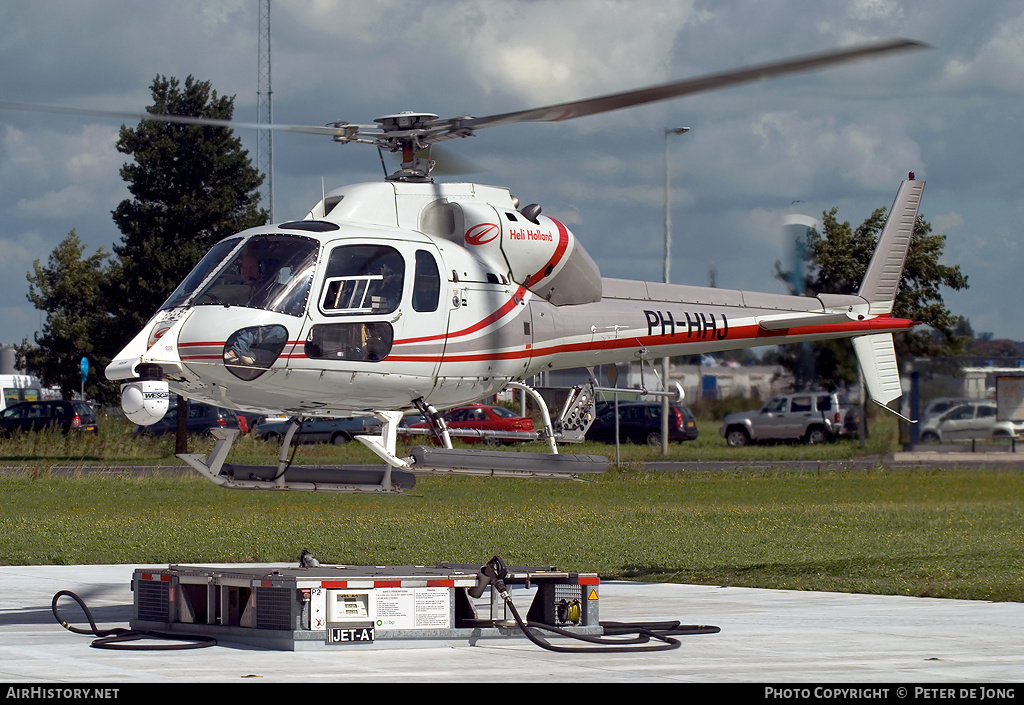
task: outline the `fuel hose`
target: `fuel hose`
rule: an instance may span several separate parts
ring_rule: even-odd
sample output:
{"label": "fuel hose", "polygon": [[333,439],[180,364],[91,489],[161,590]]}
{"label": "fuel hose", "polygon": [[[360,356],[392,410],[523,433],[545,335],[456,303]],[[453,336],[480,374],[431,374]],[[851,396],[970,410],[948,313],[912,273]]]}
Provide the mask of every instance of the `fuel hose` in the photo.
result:
{"label": "fuel hose", "polygon": [[[62,626],[73,633],[91,635],[99,637],[91,642],[91,646],[95,648],[118,650],[178,650],[204,648],[216,645],[217,641],[212,637],[200,635],[185,635],[156,631],[136,630],[117,628],[102,630],[98,628],[91,612],[83,600],[73,592],[66,590],[61,590],[54,595],[51,604],[53,615]],[[58,601],[63,597],[69,597],[81,607],[89,624],[89,629],[73,626],[62,618],[58,609]],[[130,643],[143,639],[172,640],[176,643],[160,643],[136,644]]]}
{"label": "fuel hose", "polygon": [[[481,574],[489,579],[492,589],[497,591],[525,636],[536,645],[550,651],[562,653],[625,653],[665,651],[681,647],[681,642],[674,637],[683,635],[719,633],[720,628],[712,625],[684,625],[677,621],[639,622],[634,623],[612,622],[599,622],[604,632],[602,636],[580,634],[548,624],[523,620],[513,602],[504,581],[508,571],[500,556],[496,556],[482,568]],[[591,647],[579,647],[555,645],[536,632],[544,631],[595,645]]]}

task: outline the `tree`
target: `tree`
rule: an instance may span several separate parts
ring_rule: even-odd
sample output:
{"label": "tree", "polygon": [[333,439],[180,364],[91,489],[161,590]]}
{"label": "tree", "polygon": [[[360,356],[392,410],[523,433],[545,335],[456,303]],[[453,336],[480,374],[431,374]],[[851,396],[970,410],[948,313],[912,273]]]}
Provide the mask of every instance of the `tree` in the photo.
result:
{"label": "tree", "polygon": [[[919,214],[912,235],[902,279],[894,304],[893,315],[925,324],[895,337],[898,358],[905,359],[922,356],[953,355],[963,352],[970,341],[956,330],[961,319],[950,312],[943,302],[941,290],[944,286],[955,291],[967,288],[967,277],[961,273],[959,265],[948,266],[940,263],[946,239],[944,235],[933,234],[931,225]],[[806,235],[807,265],[803,279],[804,289],[809,296],[823,293],[856,294],[886,220],[886,208],[879,208],[854,231],[848,222],[841,223],[836,219],[837,207],[823,213],[823,233],[810,229]],[[800,346],[793,346],[786,358],[800,387],[815,384],[831,388],[851,385],[857,381],[856,359],[849,339],[818,342],[813,347],[813,373],[809,374],[798,365]],[[776,276],[794,290],[793,275],[776,262]]]}
{"label": "tree", "polygon": [[[121,244],[113,247],[118,259],[111,276],[111,300],[121,302],[116,318],[122,328],[109,337],[117,349],[126,344],[158,309],[213,244],[231,234],[267,222],[267,212],[259,207],[259,190],[264,177],[252,166],[247,152],[229,128],[143,119],[136,128],[121,127],[117,149],[135,160],[122,166],[121,173],[133,197],[120,203],[112,215],[123,236]],[[157,76],[151,87],[154,103],[146,109],[151,113],[230,120],[233,115],[233,97],[219,97],[208,82],[197,81],[190,75],[182,88],[177,79]],[[176,452],[186,451],[185,405],[179,397]]]}
{"label": "tree", "polygon": [[[134,158],[120,170],[133,198],[120,202],[112,217],[123,235],[122,243],[113,248],[118,258],[112,282],[116,299],[123,302],[118,318],[123,327],[116,344],[123,345],[138,331],[213,244],[231,234],[267,222],[267,212],[259,207],[259,189],[264,177],[252,166],[247,152],[229,128],[143,119],[136,128],[121,127],[117,150]],[[219,97],[210,84],[187,77],[183,89],[177,79],[157,76],[151,87],[154,103],[146,109],[153,114],[167,114],[230,120],[233,115],[233,97]]]}
{"label": "tree", "polygon": [[103,298],[103,288],[108,276],[109,254],[99,247],[93,255],[84,258],[85,246],[73,229],[52,252],[45,267],[37,259],[27,276],[30,286],[27,297],[36,308],[47,313],[47,320],[34,345],[25,341],[18,348],[19,364],[40,377],[44,384],[59,387],[63,396],[69,397],[81,389],[80,362],[83,356],[89,357],[90,369],[97,370],[86,381],[87,395],[102,401],[113,401],[118,389],[102,378],[102,371],[111,359],[96,346],[97,334],[108,323]]}

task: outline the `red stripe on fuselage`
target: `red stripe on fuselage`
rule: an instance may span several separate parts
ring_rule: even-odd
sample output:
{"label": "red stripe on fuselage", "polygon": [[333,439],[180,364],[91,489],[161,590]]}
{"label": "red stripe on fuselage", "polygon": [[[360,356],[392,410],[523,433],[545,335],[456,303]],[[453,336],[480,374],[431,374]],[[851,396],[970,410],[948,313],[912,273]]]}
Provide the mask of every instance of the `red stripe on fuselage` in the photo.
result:
{"label": "red stripe on fuselage", "polygon": [[564,225],[555,219],[549,218],[557,226],[559,233],[559,241],[554,252],[549,260],[540,270],[527,280],[524,287],[529,288],[537,284],[546,277],[549,269],[553,271],[567,250],[569,242],[568,231]]}
{"label": "red stripe on fuselage", "polygon": [[[520,359],[566,353],[623,349],[630,349],[640,346],[649,347],[686,343],[681,334],[676,340],[668,336],[655,336],[639,335],[614,340],[556,344],[538,347],[535,343],[534,349],[518,349],[498,352],[434,355],[388,355],[386,360],[405,362],[436,362],[442,358],[447,362],[474,362],[478,361]],[[773,331],[767,331],[754,324],[730,327],[729,341],[737,342],[770,338],[780,338],[829,333],[852,333],[861,332],[865,334],[909,329],[916,323],[907,319],[895,319],[885,315],[868,321],[797,327]],[[710,336],[706,339],[694,338],[688,341],[695,345],[713,340]]]}
{"label": "red stripe on fuselage", "polygon": [[440,340],[447,340],[471,334],[499,320],[516,308],[525,288],[520,286],[512,297],[494,312],[472,325],[459,331],[450,334],[446,333],[398,340],[394,341],[394,345],[400,345],[435,341]]}
{"label": "red stripe on fuselage", "polygon": [[[222,349],[226,345],[226,341],[195,341],[191,342],[178,342],[178,349],[189,348],[210,347]],[[195,361],[213,359],[222,359],[222,353],[215,354],[195,354],[189,355],[179,354],[181,361]],[[296,353],[294,349],[297,347],[304,347],[305,341],[288,341],[284,347],[291,346],[293,350],[289,353],[284,353],[279,356],[282,358],[300,358],[305,357],[305,353]]]}

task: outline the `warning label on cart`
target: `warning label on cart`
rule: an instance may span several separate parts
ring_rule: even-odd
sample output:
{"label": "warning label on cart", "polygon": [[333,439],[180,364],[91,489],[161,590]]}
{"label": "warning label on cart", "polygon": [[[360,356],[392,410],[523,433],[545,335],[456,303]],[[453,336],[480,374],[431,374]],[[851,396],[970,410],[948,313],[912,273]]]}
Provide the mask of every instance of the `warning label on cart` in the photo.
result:
{"label": "warning label on cart", "polygon": [[376,590],[376,627],[380,630],[429,629],[451,629],[450,589],[443,587],[425,587],[423,588],[389,588]]}

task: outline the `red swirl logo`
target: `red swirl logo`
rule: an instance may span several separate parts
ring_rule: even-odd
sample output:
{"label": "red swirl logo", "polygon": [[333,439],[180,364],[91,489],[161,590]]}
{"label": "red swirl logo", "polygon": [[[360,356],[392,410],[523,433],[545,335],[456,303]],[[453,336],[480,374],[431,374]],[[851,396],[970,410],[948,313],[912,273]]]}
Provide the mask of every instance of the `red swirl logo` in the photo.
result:
{"label": "red swirl logo", "polygon": [[465,243],[472,245],[484,245],[496,239],[500,234],[500,229],[498,225],[493,223],[483,223],[471,227],[465,234]]}
{"label": "red swirl logo", "polygon": [[172,327],[169,325],[165,325],[158,328],[152,333],[148,342],[148,346],[151,347],[155,344],[156,341],[163,337],[163,335]]}

